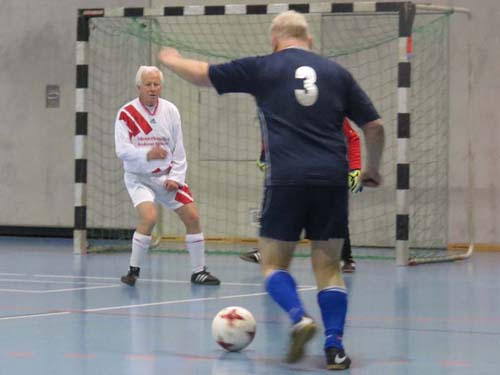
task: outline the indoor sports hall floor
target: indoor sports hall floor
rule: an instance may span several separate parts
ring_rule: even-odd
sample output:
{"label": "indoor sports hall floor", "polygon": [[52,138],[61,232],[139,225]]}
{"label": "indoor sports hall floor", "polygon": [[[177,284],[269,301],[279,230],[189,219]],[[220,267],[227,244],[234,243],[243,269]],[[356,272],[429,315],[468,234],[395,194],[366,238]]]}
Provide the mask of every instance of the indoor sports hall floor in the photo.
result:
{"label": "indoor sports hall floor", "polygon": [[[192,286],[189,282],[189,260],[186,254],[151,254],[135,289],[121,284],[118,277],[127,269],[129,253],[77,256],[72,254],[71,241],[66,239],[21,238],[3,237],[0,241],[0,374],[142,375],[309,374],[325,374],[322,350],[322,335],[318,335],[311,344],[306,360],[294,365],[284,364],[281,360],[288,337],[289,321],[264,293],[258,266],[240,261],[237,256],[211,255],[207,257],[209,269],[224,281],[220,287]],[[346,348],[353,361],[352,369],[340,373],[371,375],[499,375],[500,369],[500,253],[477,253],[467,261],[398,269],[390,260],[358,260],[358,272],[346,277],[350,300],[345,339]],[[217,310],[230,305],[239,305],[251,310],[257,321],[257,334],[253,343],[241,353],[226,353],[211,339],[211,321]],[[293,268],[310,314],[319,321],[314,284],[307,258],[297,258]]]}

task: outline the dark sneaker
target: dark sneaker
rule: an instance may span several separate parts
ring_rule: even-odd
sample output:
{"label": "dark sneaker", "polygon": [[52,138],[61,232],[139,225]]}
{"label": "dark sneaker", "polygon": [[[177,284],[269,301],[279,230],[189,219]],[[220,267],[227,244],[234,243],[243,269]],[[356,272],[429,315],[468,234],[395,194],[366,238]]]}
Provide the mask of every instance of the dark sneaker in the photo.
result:
{"label": "dark sneaker", "polygon": [[342,266],[341,269],[343,273],[354,273],[356,269],[356,263],[353,261],[355,260],[349,259],[351,260],[344,261]]}
{"label": "dark sneaker", "polygon": [[138,267],[130,267],[130,268],[129,272],[125,275],[121,277],[121,281],[126,284],[130,286],[134,286],[137,279],[138,277],[139,279],[140,268]]}
{"label": "dark sneaker", "polygon": [[305,346],[314,336],[316,332],[317,328],[315,323],[310,317],[304,316],[301,321],[297,323],[292,327],[291,338],[289,345],[288,351],[286,355],[285,361],[289,363],[293,363],[299,361],[304,356],[305,350],[304,351]]}
{"label": "dark sneaker", "polygon": [[260,251],[258,250],[254,250],[249,252],[240,254],[240,258],[245,261],[253,263],[260,263],[261,257]]}
{"label": "dark sneaker", "polygon": [[191,283],[195,284],[206,285],[218,285],[220,284],[220,280],[207,271],[205,267],[202,271],[195,273],[192,274],[191,279]]}
{"label": "dark sneaker", "polygon": [[351,364],[350,358],[346,355],[344,350],[334,347],[332,347],[325,350],[326,360],[328,370],[344,370],[349,368]]}

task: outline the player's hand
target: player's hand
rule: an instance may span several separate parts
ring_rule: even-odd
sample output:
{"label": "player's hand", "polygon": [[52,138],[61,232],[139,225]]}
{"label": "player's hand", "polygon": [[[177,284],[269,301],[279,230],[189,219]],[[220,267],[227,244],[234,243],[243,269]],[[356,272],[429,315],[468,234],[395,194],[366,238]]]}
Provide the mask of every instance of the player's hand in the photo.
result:
{"label": "player's hand", "polygon": [[164,185],[166,190],[170,192],[174,191],[180,188],[180,184],[177,182],[173,180],[167,180]]}
{"label": "player's hand", "polygon": [[259,157],[256,161],[256,164],[259,169],[261,172],[265,172],[266,168],[266,163],[265,161],[261,161]]}
{"label": "player's hand", "polygon": [[363,186],[370,187],[377,187],[381,186],[382,178],[379,173],[378,170],[369,170],[367,169],[361,173],[361,182]]}
{"label": "player's hand", "polygon": [[363,190],[363,186],[361,182],[361,171],[358,169],[354,169],[349,172],[348,177],[348,186],[351,193],[356,194],[362,191]]}
{"label": "player's hand", "polygon": [[167,151],[159,146],[153,146],[155,147],[151,148],[147,154],[147,160],[159,160],[164,159],[167,157],[168,153]]}
{"label": "player's hand", "polygon": [[171,61],[175,59],[180,58],[182,57],[180,53],[174,48],[166,47],[167,48],[162,48],[158,54],[158,58],[160,62],[167,66],[168,66]]}

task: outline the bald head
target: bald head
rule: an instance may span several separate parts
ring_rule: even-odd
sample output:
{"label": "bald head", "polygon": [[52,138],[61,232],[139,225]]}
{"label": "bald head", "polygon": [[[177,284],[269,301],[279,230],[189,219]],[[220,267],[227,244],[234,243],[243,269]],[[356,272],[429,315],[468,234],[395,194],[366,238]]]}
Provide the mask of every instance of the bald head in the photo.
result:
{"label": "bald head", "polygon": [[277,51],[289,47],[294,46],[306,48],[311,48],[312,44],[312,38],[309,32],[309,27],[306,19],[304,15],[295,11],[292,10],[279,13],[273,20],[270,27],[270,31],[273,47],[273,51]]}

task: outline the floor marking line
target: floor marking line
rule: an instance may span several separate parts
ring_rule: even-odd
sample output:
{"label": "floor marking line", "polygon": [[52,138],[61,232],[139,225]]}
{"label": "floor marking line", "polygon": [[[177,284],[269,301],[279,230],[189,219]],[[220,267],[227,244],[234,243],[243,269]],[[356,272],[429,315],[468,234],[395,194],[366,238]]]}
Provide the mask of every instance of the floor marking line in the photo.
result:
{"label": "floor marking line", "polygon": [[26,274],[16,273],[1,273],[0,271],[0,275],[3,276],[27,276]]}
{"label": "floor marking line", "polygon": [[42,291],[37,292],[43,294],[51,293],[66,292],[70,291],[85,290],[101,289],[108,288],[115,288],[123,286],[120,284],[116,284],[114,285],[106,285],[87,287],[73,288],[61,289]]}
{"label": "floor marking line", "polygon": [[65,311],[61,312],[53,312],[34,314],[22,315],[16,316],[0,317],[0,321],[3,320],[8,320],[25,319],[41,317],[53,316],[62,315],[66,315],[71,314],[71,312]]}
{"label": "floor marking line", "polygon": [[64,292],[68,292],[82,290],[88,290],[97,289],[112,288],[121,287],[121,284],[116,284],[112,285],[105,285],[88,287],[70,288],[63,289],[45,290],[41,290],[19,289],[0,289],[0,292],[9,293],[15,293],[38,294],[44,294]]}
{"label": "floor marking line", "polygon": [[24,283],[45,284],[49,283],[56,284],[82,284],[87,285],[91,284],[96,285],[103,285],[103,283],[91,282],[79,281],[81,282],[75,281],[53,281],[45,280],[45,281],[26,279],[0,279],[0,282],[15,282]]}
{"label": "floor marking line", "polygon": [[[179,303],[195,302],[215,300],[221,300],[247,297],[267,295],[267,292],[257,292],[259,293],[254,293],[234,295],[218,297],[209,297],[192,299],[188,299],[168,301],[156,302],[141,304],[131,305],[127,305],[111,307],[102,308],[86,309],[82,312],[94,312],[114,310],[121,309],[143,307],[148,307],[153,306],[166,305]],[[306,291],[315,289],[315,287],[308,289],[301,289]]]}
{"label": "floor marking line", "polygon": [[[114,280],[116,281],[119,277],[110,277],[88,276],[84,276],[62,275],[53,275],[35,274],[34,277],[47,278],[59,278],[82,279],[110,280]],[[192,283],[188,280],[183,280],[161,279],[154,279],[140,278],[140,281],[145,282],[169,283],[182,284],[189,284]],[[262,286],[264,283],[239,283],[223,282],[222,285],[239,286]],[[305,288],[316,287],[311,285],[299,285],[298,288]]]}
{"label": "floor marking line", "polygon": [[[62,315],[88,313],[107,311],[123,309],[130,309],[134,308],[156,306],[173,304],[217,300],[224,300],[229,299],[249,297],[266,295],[268,292],[259,292],[255,293],[243,294],[219,297],[212,297],[189,299],[156,302],[132,305],[113,306],[109,307],[86,309],[82,310],[54,312],[50,312],[37,314],[33,314],[5,317],[1,317],[0,320],[6,320],[23,319],[43,317]],[[302,289],[302,291],[312,290],[316,289],[311,287],[307,289]]]}

